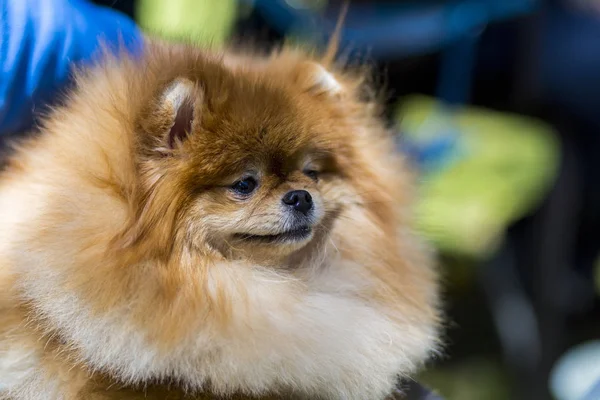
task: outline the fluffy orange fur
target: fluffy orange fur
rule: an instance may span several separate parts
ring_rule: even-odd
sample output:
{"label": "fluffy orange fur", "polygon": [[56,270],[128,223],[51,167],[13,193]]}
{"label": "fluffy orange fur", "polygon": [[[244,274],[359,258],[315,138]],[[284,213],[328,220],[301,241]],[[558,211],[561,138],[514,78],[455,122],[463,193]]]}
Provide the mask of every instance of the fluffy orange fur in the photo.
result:
{"label": "fluffy orange fur", "polygon": [[[365,73],[326,65],[316,56],[287,48],[269,56],[210,52],[187,46],[148,43],[141,58],[105,56],[98,66],[80,72],[64,105],[52,111],[34,138],[20,144],[0,182],[0,398],[13,400],[60,399],[214,398],[221,396],[270,398],[383,399],[391,393],[398,378],[412,375],[436,348],[438,323],[437,286],[430,253],[410,231],[411,184],[409,175],[378,115],[379,108],[365,90]],[[308,221],[311,235],[290,241],[251,240],[280,233],[291,225],[289,212],[281,206],[281,197],[291,190],[306,190],[312,195],[314,212]],[[258,183],[255,192],[241,197],[231,186],[250,173]]]}

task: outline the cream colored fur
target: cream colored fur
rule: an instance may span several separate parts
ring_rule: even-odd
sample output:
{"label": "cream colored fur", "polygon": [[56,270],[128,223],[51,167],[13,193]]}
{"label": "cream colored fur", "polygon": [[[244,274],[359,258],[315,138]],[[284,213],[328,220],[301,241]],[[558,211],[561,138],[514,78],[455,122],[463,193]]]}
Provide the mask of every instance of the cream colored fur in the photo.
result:
{"label": "cream colored fur", "polygon": [[[144,385],[165,380],[191,392],[206,390],[216,394],[241,393],[260,396],[278,392],[305,398],[381,400],[391,392],[399,376],[409,376],[419,369],[437,346],[436,291],[429,254],[404,225],[397,228],[396,250],[385,244],[385,232],[364,213],[361,194],[346,185],[322,190],[324,197],[344,194],[344,210],[310,257],[301,258],[292,270],[217,257],[208,262],[186,246],[178,257],[177,272],[189,276],[189,286],[203,280],[204,296],[216,299],[212,304],[219,308],[219,295],[229,300],[227,323],[223,324],[208,305],[200,307],[197,315],[172,316],[160,314],[158,310],[178,310],[181,304],[165,305],[151,299],[162,290],[158,271],[170,271],[160,260],[135,259],[131,265],[112,265],[109,248],[131,216],[129,206],[104,181],[132,179],[132,120],[100,106],[104,102],[124,103],[123,110],[133,108],[125,74],[119,75],[117,66],[83,80],[83,89],[63,110],[56,112],[46,126],[47,133],[24,145],[11,172],[0,179],[0,279],[4,292],[0,297],[0,323],[0,398],[14,400],[72,400],[86,398],[84,394],[92,376],[100,373],[115,385]],[[388,252],[399,252],[403,272],[380,275],[377,268]],[[394,300],[376,300],[373,293],[391,299],[383,282],[396,279],[405,290]],[[177,325],[176,340],[165,342],[160,335],[171,328],[164,320]],[[383,160],[376,147],[364,146],[364,158]],[[340,86],[328,72],[319,82],[338,91]],[[122,272],[118,269],[127,270],[127,285],[113,278]],[[380,174],[396,175],[382,164]],[[194,294],[184,279],[182,292]],[[145,329],[143,325],[156,323],[156,327]],[[183,294],[174,301],[187,301]]]}

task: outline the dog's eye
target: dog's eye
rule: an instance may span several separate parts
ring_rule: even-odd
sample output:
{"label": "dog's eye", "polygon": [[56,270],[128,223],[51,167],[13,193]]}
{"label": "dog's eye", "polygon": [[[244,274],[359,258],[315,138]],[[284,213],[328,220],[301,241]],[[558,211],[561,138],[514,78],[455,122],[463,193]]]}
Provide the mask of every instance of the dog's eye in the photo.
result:
{"label": "dog's eye", "polygon": [[236,192],[243,195],[248,195],[252,193],[255,189],[257,186],[257,181],[253,178],[249,177],[238,181],[236,182],[232,185],[232,189]]}
{"label": "dog's eye", "polygon": [[317,170],[309,169],[304,171],[304,174],[309,177],[315,181],[317,181],[319,176],[319,172]]}

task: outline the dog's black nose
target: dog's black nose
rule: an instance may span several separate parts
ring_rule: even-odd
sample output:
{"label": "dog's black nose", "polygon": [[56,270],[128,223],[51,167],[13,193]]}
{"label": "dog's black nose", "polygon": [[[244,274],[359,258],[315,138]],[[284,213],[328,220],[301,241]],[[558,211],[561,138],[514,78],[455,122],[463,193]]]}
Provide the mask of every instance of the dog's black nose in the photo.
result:
{"label": "dog's black nose", "polygon": [[306,215],[312,208],[313,206],[312,198],[309,192],[305,190],[295,190],[287,193],[283,196],[282,201],[285,204],[291,206],[296,210]]}

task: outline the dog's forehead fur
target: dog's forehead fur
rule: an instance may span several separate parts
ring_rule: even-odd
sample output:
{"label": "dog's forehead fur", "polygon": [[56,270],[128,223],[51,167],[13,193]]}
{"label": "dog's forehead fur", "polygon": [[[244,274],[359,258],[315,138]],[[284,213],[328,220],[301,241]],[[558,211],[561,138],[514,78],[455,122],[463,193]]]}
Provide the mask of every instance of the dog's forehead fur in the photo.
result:
{"label": "dog's forehead fur", "polygon": [[[189,136],[189,154],[201,167],[237,171],[251,166],[257,168],[269,168],[278,173],[297,166],[305,154],[312,151],[326,151],[325,145],[316,140],[317,128],[314,123],[303,115],[304,111],[298,105],[292,95],[279,88],[258,81],[254,86],[248,87],[234,84],[229,93],[225,94],[220,102],[211,102],[212,94],[208,94],[206,108],[201,111],[199,127]],[[214,175],[221,175],[227,171],[215,170]],[[207,82],[207,88],[212,86]]]}
{"label": "dog's forehead fur", "polygon": [[[301,62],[284,58],[275,58],[253,68],[236,69],[221,58],[209,54],[191,58],[184,53],[174,55],[172,70],[152,72],[152,67],[147,70],[150,76],[144,81],[151,86],[154,81],[157,88],[148,95],[156,97],[174,79],[183,77],[198,85],[202,100],[196,116],[198,120],[185,142],[183,159],[207,180],[242,171],[251,167],[268,168],[272,173],[280,174],[298,168],[303,159],[312,154],[342,154],[348,151],[344,146],[344,117],[343,104],[310,94],[300,85],[294,84],[293,78]],[[137,120],[142,121],[153,118],[153,107],[145,107],[143,112],[138,114]]]}

